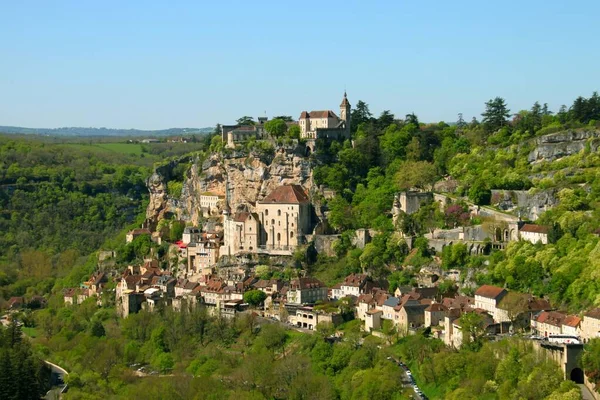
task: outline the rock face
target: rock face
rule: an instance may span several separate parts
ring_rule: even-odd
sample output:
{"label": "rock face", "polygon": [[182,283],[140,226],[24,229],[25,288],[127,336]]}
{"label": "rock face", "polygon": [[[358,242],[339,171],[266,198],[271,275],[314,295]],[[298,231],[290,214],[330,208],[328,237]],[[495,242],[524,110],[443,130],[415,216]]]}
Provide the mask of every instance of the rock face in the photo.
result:
{"label": "rock face", "polygon": [[585,148],[588,143],[591,151],[596,151],[600,145],[600,133],[598,130],[574,130],[547,135],[540,137],[535,140],[536,147],[528,156],[528,162],[551,161],[563,157],[578,153]]}
{"label": "rock face", "polygon": [[[288,184],[300,184],[309,193],[313,190],[312,171],[312,161],[304,156],[301,148],[278,148],[274,155],[267,156],[255,154],[234,153],[230,155],[213,154],[203,161],[196,160],[192,165],[183,184],[181,197],[177,199],[171,198],[166,194],[166,178],[158,170],[147,180],[150,193],[150,203],[147,210],[147,221],[156,223],[167,211],[175,214],[178,219],[197,224],[201,220],[200,195],[208,192],[226,199],[226,188],[229,192],[229,205],[233,211],[244,209],[254,211],[256,203],[277,187]],[[219,202],[219,210],[223,208],[225,204],[224,200]]]}
{"label": "rock face", "polygon": [[518,211],[523,219],[536,220],[543,212],[552,208],[558,205],[557,191],[553,189],[530,193],[529,191],[515,190],[492,190],[492,204],[505,211]]}
{"label": "rock face", "polygon": [[146,212],[146,225],[153,229],[159,220],[163,218],[165,213],[169,211],[169,199],[167,193],[167,183],[171,177],[174,168],[180,163],[186,163],[190,161],[190,157],[183,157],[177,160],[174,160],[166,164],[156,168],[152,175],[147,179],[146,184],[150,193],[150,197]]}

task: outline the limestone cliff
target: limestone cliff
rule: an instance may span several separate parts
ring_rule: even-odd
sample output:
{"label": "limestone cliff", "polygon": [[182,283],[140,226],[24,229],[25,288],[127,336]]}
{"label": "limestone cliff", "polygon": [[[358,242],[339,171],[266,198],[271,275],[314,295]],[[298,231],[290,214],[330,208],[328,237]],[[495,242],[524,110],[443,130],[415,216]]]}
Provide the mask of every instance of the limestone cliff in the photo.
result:
{"label": "limestone cliff", "polygon": [[600,131],[592,129],[578,129],[541,136],[535,140],[535,148],[530,153],[528,157],[528,162],[551,161],[563,157],[578,153],[585,148],[589,144],[591,151],[596,151],[600,145]]}
{"label": "limestone cliff", "polygon": [[[280,147],[271,155],[252,153],[233,152],[227,155],[220,153],[211,154],[205,159],[195,159],[184,181],[180,198],[171,198],[166,191],[168,178],[163,175],[164,171],[155,171],[148,181],[150,193],[150,201],[147,211],[147,221],[152,227],[168,212],[174,213],[178,219],[197,224],[202,218],[200,203],[200,194],[209,193],[225,198],[227,186],[229,191],[229,205],[233,211],[244,208],[253,211],[256,203],[278,186],[288,184],[301,184],[308,193],[313,189],[312,172],[312,161],[302,155],[303,148]],[[223,200],[219,205],[220,210],[225,205]]]}

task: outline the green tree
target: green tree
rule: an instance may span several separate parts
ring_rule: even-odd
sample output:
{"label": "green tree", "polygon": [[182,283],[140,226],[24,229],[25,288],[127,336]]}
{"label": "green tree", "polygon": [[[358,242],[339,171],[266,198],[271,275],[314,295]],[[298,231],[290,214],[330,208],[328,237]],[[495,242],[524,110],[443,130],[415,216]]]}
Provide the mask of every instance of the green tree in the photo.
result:
{"label": "green tree", "polygon": [[395,176],[395,180],[397,185],[400,190],[408,190],[413,188],[426,189],[431,189],[438,177],[436,169],[434,165],[425,161],[405,161],[401,166]]}
{"label": "green tree", "polygon": [[92,322],[91,329],[91,335],[97,337],[101,337],[105,336],[105,330],[103,325],[100,321],[96,320]]}
{"label": "green tree", "polygon": [[504,99],[500,97],[495,97],[497,98],[492,99],[485,103],[486,109],[484,113],[482,113],[483,120],[482,121],[485,129],[487,133],[491,133],[496,131],[502,127],[508,125],[508,118],[510,115],[510,110],[508,109]]}
{"label": "green tree", "polygon": [[244,116],[236,120],[236,123],[239,125],[255,125],[255,121],[254,121],[253,117],[249,116]]}
{"label": "green tree", "polygon": [[264,301],[267,297],[266,293],[260,290],[252,290],[245,292],[243,296],[245,302],[255,307],[263,303]]}
{"label": "green tree", "polygon": [[287,132],[288,137],[292,139],[300,139],[301,131],[299,125],[294,125],[290,126]]}
{"label": "green tree", "polygon": [[281,119],[272,119],[274,120],[267,121],[264,126],[265,126],[265,130],[272,136],[278,138],[284,135],[287,130],[287,125],[285,121]]}

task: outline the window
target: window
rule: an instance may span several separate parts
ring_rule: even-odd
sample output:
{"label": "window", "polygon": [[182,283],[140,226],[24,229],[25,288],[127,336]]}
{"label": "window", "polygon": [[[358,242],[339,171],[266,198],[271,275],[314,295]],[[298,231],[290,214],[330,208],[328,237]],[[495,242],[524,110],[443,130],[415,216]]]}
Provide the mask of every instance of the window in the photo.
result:
{"label": "window", "polygon": [[277,233],[277,241],[279,242],[281,239],[281,234],[279,233]]}
{"label": "window", "polygon": [[294,237],[294,233],[292,232],[290,232],[290,238],[293,238]]}
{"label": "window", "polygon": [[271,225],[275,225],[275,221],[273,218],[271,221]]}
{"label": "window", "polygon": [[265,210],[265,215],[268,216],[268,209]]}
{"label": "window", "polygon": [[280,216],[281,216],[281,211],[279,208],[277,211],[277,215]]}

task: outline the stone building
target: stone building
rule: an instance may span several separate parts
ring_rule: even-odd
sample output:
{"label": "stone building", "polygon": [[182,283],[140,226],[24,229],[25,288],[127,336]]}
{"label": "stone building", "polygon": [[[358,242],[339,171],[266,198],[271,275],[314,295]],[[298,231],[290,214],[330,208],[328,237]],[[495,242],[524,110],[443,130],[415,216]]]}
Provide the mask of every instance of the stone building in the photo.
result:
{"label": "stone building", "polygon": [[548,244],[548,236],[549,228],[545,226],[532,224],[523,224],[519,230],[519,235],[521,239],[533,243],[541,242],[543,244]]}
{"label": "stone building", "polygon": [[318,301],[322,301],[327,300],[328,292],[328,288],[323,282],[311,277],[303,277],[291,281],[287,294],[287,304],[313,304]]}
{"label": "stone building", "polygon": [[347,139],[351,137],[351,106],[347,98],[346,92],[340,105],[340,116],[338,117],[332,110],[309,111],[302,111],[298,121],[301,132],[301,138],[306,139],[331,138],[334,139],[346,138]]}
{"label": "stone building", "polygon": [[224,244],[220,255],[233,255],[243,252],[285,255],[291,255],[297,246],[303,243],[304,236],[311,233],[311,204],[301,185],[284,185],[277,188],[256,204],[256,213],[245,211],[232,214],[226,208],[224,212]]}
{"label": "stone building", "polygon": [[580,326],[580,330],[582,339],[587,343],[591,339],[600,338],[600,307],[595,309],[591,310],[584,314],[583,319]]}
{"label": "stone building", "polygon": [[482,309],[489,313],[496,322],[502,322],[506,320],[501,312],[499,312],[498,306],[500,301],[508,292],[504,289],[499,287],[488,285],[482,285],[475,293],[475,308]]}

